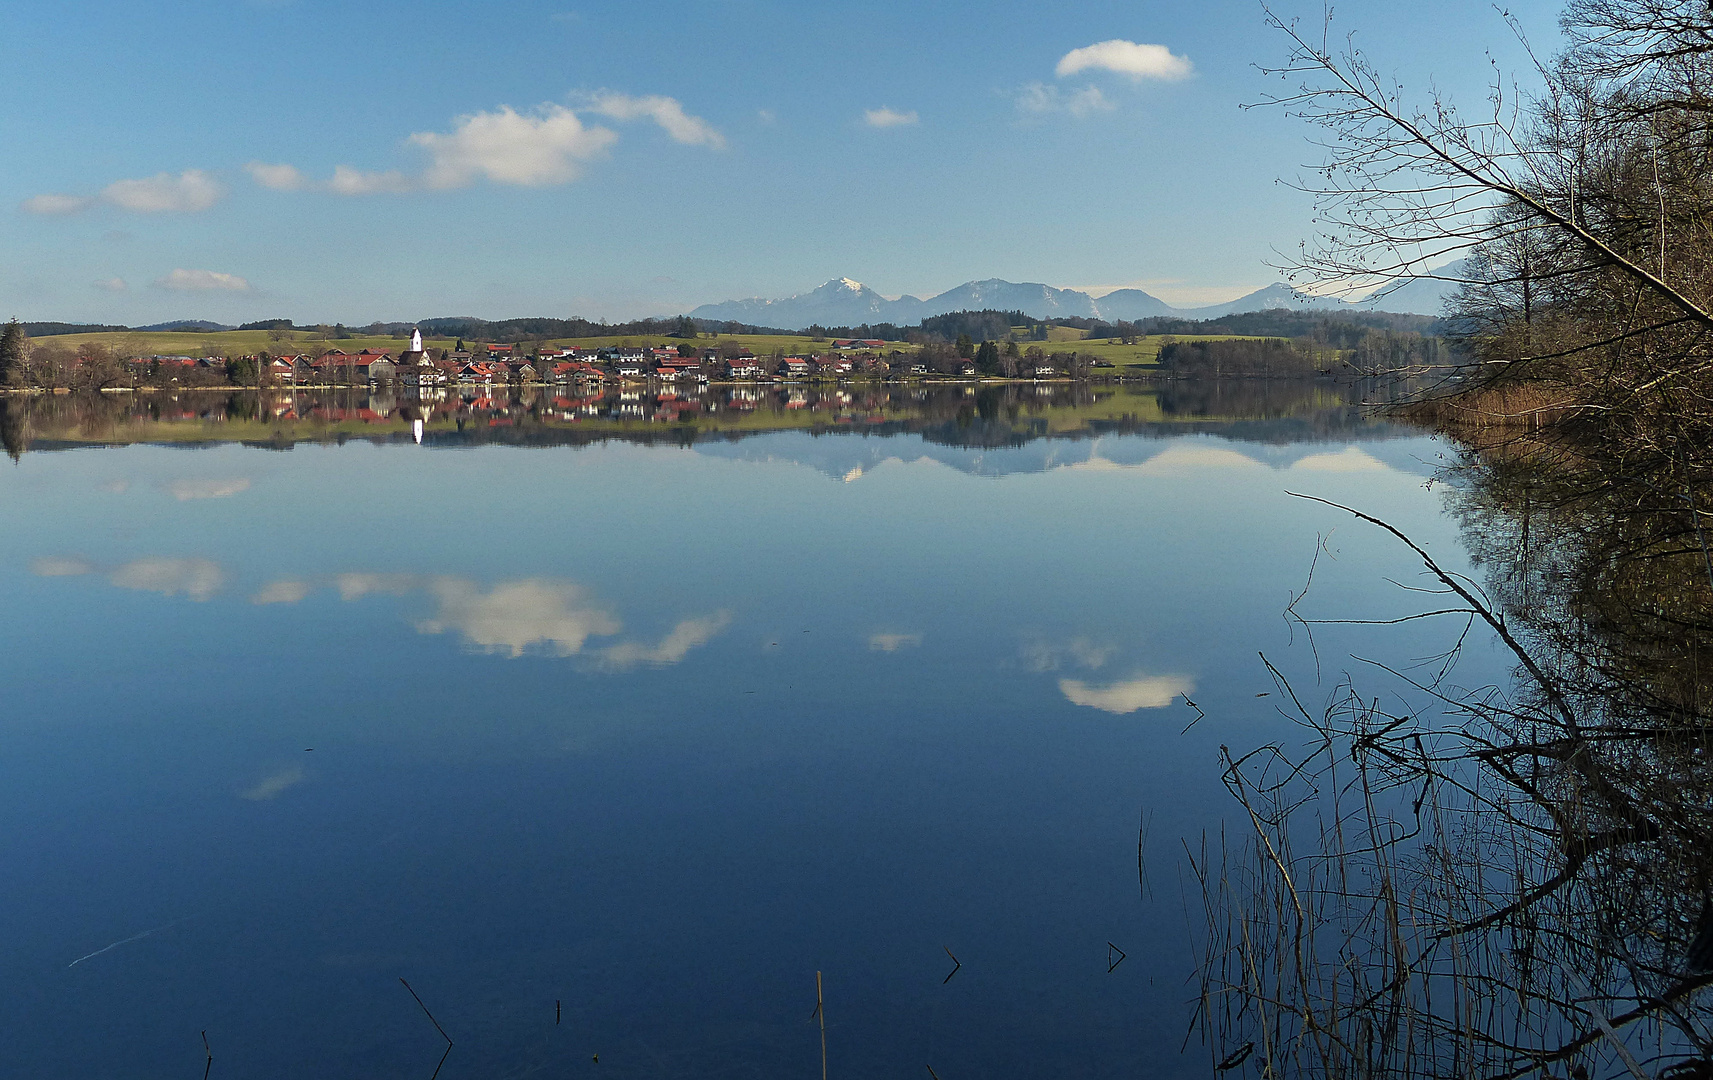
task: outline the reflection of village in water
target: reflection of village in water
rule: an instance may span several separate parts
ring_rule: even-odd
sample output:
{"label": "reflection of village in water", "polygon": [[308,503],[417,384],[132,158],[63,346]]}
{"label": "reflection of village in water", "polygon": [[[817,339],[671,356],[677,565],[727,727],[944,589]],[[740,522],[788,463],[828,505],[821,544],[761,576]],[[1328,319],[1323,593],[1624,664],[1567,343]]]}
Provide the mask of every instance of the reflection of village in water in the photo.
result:
{"label": "reflection of village in water", "polygon": [[585,393],[544,386],[365,388],[322,390],[207,391],[37,396],[0,401],[0,432],[9,454],[67,446],[145,441],[178,442],[238,441],[283,447],[299,442],[363,440],[446,446],[486,444],[577,445],[609,440],[689,443],[787,430],[815,433],[916,434],[931,442],[962,446],[1017,446],[1036,439],[1093,437],[1101,434],[1206,431],[1265,441],[1364,431],[1371,435],[1391,427],[1368,403],[1393,396],[1395,386],[1323,380],[1188,380],[1147,386],[1058,383],[985,385],[740,385],[680,388],[669,383],[588,388]]}

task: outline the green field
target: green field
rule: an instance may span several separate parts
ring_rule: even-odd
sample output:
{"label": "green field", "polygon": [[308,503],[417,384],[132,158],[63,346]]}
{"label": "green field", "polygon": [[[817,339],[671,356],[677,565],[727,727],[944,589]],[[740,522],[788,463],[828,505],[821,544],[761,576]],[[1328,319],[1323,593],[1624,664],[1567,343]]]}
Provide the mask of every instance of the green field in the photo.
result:
{"label": "green field", "polygon": [[[177,332],[115,332],[60,335],[33,339],[32,344],[38,346],[68,346],[75,348],[86,343],[101,343],[125,355],[204,355],[204,351],[223,356],[247,355],[266,351],[273,354],[310,352],[319,347],[334,347],[350,353],[367,348],[378,348],[397,352],[407,347],[408,339],[369,336],[327,341],[312,333],[297,332],[280,341],[271,340],[269,331],[252,331],[221,331],[205,333]],[[456,342],[448,339],[424,339],[429,348],[451,348]]]}

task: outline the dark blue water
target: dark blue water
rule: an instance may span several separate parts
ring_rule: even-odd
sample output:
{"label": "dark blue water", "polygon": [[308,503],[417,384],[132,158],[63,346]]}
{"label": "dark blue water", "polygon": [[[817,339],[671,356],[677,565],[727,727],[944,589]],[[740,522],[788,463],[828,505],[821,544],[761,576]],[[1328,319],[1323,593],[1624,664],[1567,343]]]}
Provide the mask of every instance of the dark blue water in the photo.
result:
{"label": "dark blue water", "polygon": [[[1219,783],[1218,747],[1294,737],[1258,655],[1263,650],[1320,702],[1356,650],[1410,658],[1440,647],[1458,627],[1321,628],[1315,659],[1281,614],[1324,542],[1308,607],[1322,616],[1397,615],[1415,604],[1384,578],[1412,581],[1418,568],[1395,542],[1288,489],[1356,505],[1400,526],[1455,568],[1467,564],[1430,477],[1442,447],[1392,430],[1331,442],[1125,435],[966,451],[917,438],[776,434],[694,448],[300,445],[289,451],[149,445],[30,453],[0,469],[0,926],[0,1057],[13,1077],[199,1076],[206,1030],[218,1077],[428,1077],[446,1046],[398,980],[406,978],[455,1042],[442,1077],[818,1076],[815,977],[822,972],[832,1077],[1203,1076],[1206,1049],[1180,1051],[1191,1016],[1195,898],[1182,870],[1181,845],[1236,819]],[[1465,659],[1467,679],[1503,676],[1489,652]],[[1147,818],[1147,881],[1138,881],[1138,825]]]}

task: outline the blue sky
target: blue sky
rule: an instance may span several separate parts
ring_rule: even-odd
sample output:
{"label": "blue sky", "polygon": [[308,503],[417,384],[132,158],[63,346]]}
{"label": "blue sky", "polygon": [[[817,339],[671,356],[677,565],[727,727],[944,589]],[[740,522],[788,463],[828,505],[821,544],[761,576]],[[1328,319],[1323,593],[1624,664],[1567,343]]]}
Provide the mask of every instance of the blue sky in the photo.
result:
{"label": "blue sky", "polygon": [[[987,276],[1098,290],[1137,285],[1180,305],[1226,300],[1277,278],[1267,264],[1310,231],[1308,201],[1278,183],[1315,158],[1306,129],[1273,110],[1240,110],[1270,87],[1254,67],[1284,55],[1254,0],[1189,3],[857,2],[827,5],[748,0],[336,3],[317,0],[192,0],[155,4],[10,1],[0,13],[7,77],[0,140],[13,164],[0,177],[0,317],[142,323],[169,318],[367,322],[446,315],[635,317],[736,297],[788,295],[846,275],[888,294],[929,294]],[[1463,103],[1479,104],[1493,59],[1516,72],[1525,60],[1494,8],[1483,0],[1361,0],[1338,10],[1336,23],[1414,92],[1434,83]],[[1555,2],[1510,4],[1542,51],[1557,46]],[[1318,21],[1318,6],[1279,7]]]}

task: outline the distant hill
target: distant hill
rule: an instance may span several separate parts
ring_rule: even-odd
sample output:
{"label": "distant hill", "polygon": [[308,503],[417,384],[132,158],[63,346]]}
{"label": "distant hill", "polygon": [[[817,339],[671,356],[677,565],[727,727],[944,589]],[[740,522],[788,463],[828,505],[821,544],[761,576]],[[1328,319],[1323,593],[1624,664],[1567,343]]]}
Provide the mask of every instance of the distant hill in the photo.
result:
{"label": "distant hill", "polygon": [[1079,290],[993,279],[968,282],[925,300],[908,295],[890,301],[871,288],[848,278],[836,278],[809,292],[780,299],[755,298],[703,305],[689,312],[692,318],[713,322],[729,321],[798,330],[814,325],[833,327],[888,323],[900,326],[913,325],[926,318],[958,311],[989,310],[1020,311],[1037,320],[1078,318],[1133,322],[1144,318],[1171,317],[1204,320],[1240,313],[1276,309],[1327,311],[1384,311],[1419,314],[1438,314],[1440,290],[1437,282],[1413,282],[1388,294],[1378,303],[1310,296],[1281,281],[1226,303],[1179,309],[1139,289],[1121,289],[1097,298]]}
{"label": "distant hill", "polygon": [[1099,317],[1109,320],[1136,321],[1144,318],[1175,315],[1179,310],[1140,289],[1117,289],[1098,298]]}
{"label": "distant hill", "polygon": [[35,338],[73,334],[123,332],[130,328],[121,325],[85,324],[58,322],[27,322],[22,324],[26,335]]}
{"label": "distant hill", "polygon": [[130,328],[142,332],[230,331],[236,328],[232,326],[203,320],[175,320],[166,322]]}
{"label": "distant hill", "polygon": [[1460,259],[1431,270],[1436,278],[1418,278],[1407,281],[1398,286],[1384,290],[1363,303],[1376,309],[1439,315],[1446,300],[1455,292],[1459,284],[1458,280],[1441,280],[1445,278],[1458,279],[1466,273],[1467,260]]}
{"label": "distant hill", "polygon": [[910,295],[891,300],[848,277],[830,280],[812,291],[776,300],[754,298],[702,305],[689,312],[692,318],[713,321],[728,321],[793,329],[814,325],[845,326],[879,323],[914,324],[927,315],[941,312],[928,310],[922,301]]}
{"label": "distant hill", "polygon": [[965,283],[923,302],[928,314],[934,315],[957,311],[993,310],[1020,311],[1038,320],[1065,317],[1096,318],[1102,314],[1092,297],[1082,291],[1056,288],[1037,283],[1015,284],[997,278]]}

